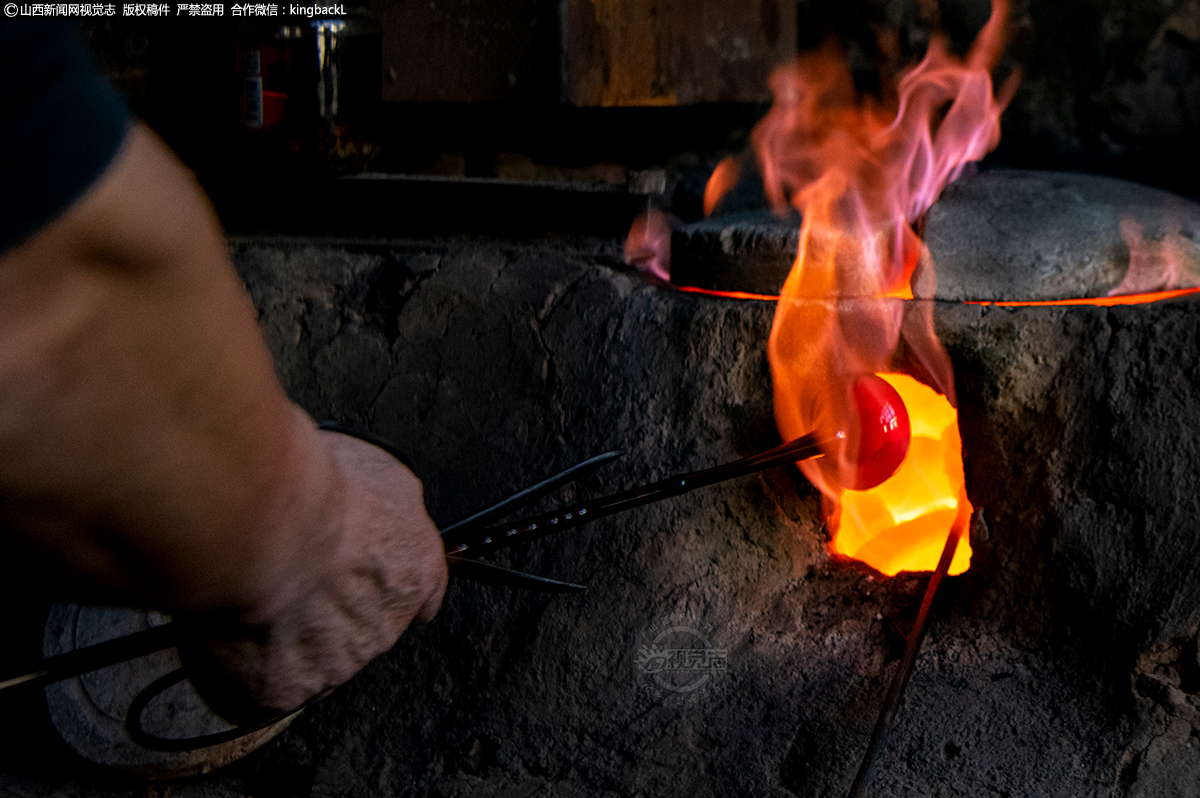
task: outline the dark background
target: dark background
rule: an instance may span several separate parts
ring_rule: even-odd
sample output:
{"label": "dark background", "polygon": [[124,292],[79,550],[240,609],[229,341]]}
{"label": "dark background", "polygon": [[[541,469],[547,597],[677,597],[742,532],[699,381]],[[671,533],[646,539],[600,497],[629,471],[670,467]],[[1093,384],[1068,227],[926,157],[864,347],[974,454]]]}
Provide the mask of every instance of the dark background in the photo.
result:
{"label": "dark background", "polygon": [[[772,65],[833,35],[843,42],[863,91],[877,89],[880,72],[919,57],[938,24],[964,49],[989,14],[987,0],[839,0],[760,0],[682,0],[435,0],[427,3],[379,2],[365,10],[381,25],[383,103],[368,134],[374,146],[369,160],[331,165],[317,156],[267,154],[251,145],[239,122],[235,47],[254,27],[244,19],[92,19],[82,25],[106,73],[220,199],[250,184],[358,171],[473,178],[506,178],[618,184],[629,169],[663,168],[669,180],[659,201],[683,219],[696,218],[703,182],[716,160],[745,146],[749,130],[769,102],[766,80]],[[1200,197],[1200,3],[1195,0],[1017,0],[1010,16],[1011,41],[998,77],[1020,68],[1023,84],[1003,118],[1003,142],[983,165],[1084,171],[1126,178]]]}

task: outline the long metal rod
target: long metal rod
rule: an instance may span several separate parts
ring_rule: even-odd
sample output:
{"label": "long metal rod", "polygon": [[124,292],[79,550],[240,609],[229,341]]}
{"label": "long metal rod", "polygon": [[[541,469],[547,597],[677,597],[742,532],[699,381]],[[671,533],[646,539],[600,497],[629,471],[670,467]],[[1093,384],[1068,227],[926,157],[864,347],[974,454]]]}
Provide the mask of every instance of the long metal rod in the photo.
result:
{"label": "long metal rod", "polygon": [[500,526],[472,532],[446,541],[446,554],[474,558],[503,547],[551,533],[579,527],[596,519],[683,494],[695,489],[788,463],[824,455],[824,442],[814,434],[810,434],[760,453],[709,469],[675,476],[600,498],[561,508],[552,512]]}
{"label": "long metal rod", "polygon": [[444,538],[453,537],[463,529],[488,523],[507,514],[514,507],[530,503],[620,457],[624,454],[624,450],[613,450],[589,458],[566,469],[540,482],[521,490],[490,506],[441,528],[441,533]]}
{"label": "long metal rod", "polygon": [[[474,558],[489,551],[556,531],[578,527],[595,519],[685,493],[698,488],[791,462],[823,455],[822,442],[814,435],[807,435],[789,443],[718,467],[676,476],[569,507],[509,526],[469,533],[457,542],[446,541],[447,554]],[[175,646],[179,639],[178,626],[170,623],[119,638],[45,659],[33,670],[0,680],[0,691],[22,685],[43,685]],[[529,500],[532,494],[543,493],[620,456],[619,450],[591,458],[501,503],[503,510],[522,500]],[[498,511],[496,505],[456,524],[456,528]],[[579,590],[582,586],[545,580],[562,590]]]}
{"label": "long metal rod", "polygon": [[905,648],[899,666],[886,695],[865,754],[848,794],[848,798],[865,798],[867,788],[873,769],[881,754],[887,736],[894,725],[901,699],[913,671],[918,653],[928,629],[928,620],[935,595],[942,579],[947,573],[962,534],[961,526],[956,523],[951,530],[936,569],[931,576],[914,626],[907,637]]}
{"label": "long metal rod", "polygon": [[179,629],[173,622],[104,642],[43,659],[33,671],[0,680],[0,690],[21,685],[40,686],[65,679],[175,646],[179,639]]}

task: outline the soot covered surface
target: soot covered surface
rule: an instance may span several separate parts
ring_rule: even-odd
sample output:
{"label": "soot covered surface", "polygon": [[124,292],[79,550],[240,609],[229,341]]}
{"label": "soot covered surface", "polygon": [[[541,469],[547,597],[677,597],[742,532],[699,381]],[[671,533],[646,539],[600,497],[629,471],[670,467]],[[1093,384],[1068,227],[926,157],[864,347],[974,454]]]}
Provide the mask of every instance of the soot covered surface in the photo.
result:
{"label": "soot covered surface", "polygon": [[[546,596],[453,581],[441,613],[247,760],[194,781],[169,785],[172,798],[244,796],[841,795],[849,784],[900,650],[896,633],[914,617],[924,577],[874,578],[867,569],[828,558],[817,496],[794,469],[779,469],[606,520],[501,557],[514,567],[590,585],[582,596]],[[936,324],[957,368],[969,492],[979,512],[971,533],[976,560],[968,574],[948,580],[873,791],[879,795],[1163,796],[1192,794],[1200,779],[1200,703],[1196,641],[1200,590],[1194,421],[1200,417],[1200,303],[1186,300],[1139,307],[996,308],[938,302]],[[648,285],[618,267],[613,245],[360,242],[242,239],[231,244],[286,386],[311,413],[363,425],[401,444],[425,485],[429,511],[443,523],[590,454],[620,446],[627,456],[561,495],[566,500],[723,462],[776,444],[764,345],[773,313],[772,304],[687,295]],[[664,689],[639,667],[639,651],[668,625],[686,626],[727,655],[727,668],[690,693]],[[11,796],[141,796],[147,789],[100,778],[61,753],[51,766],[9,753],[0,758],[0,790]]]}

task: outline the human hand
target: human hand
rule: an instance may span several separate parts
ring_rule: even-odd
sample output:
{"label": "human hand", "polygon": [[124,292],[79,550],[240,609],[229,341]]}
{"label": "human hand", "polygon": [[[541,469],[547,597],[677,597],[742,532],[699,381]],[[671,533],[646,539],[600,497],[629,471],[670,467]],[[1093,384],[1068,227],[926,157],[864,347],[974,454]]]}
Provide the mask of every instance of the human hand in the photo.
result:
{"label": "human hand", "polygon": [[258,606],[236,613],[201,613],[182,618],[194,643],[180,647],[191,681],[214,710],[232,722],[247,723],[297,707],[310,698],[325,694],[349,679],[377,655],[389,649],[410,624],[430,621],[440,606],[448,578],[442,539],[424,509],[421,482],[391,455],[361,440],[332,432],[320,432],[320,438],[332,460],[334,477],[328,500],[314,518],[300,519],[298,525],[269,556],[268,568],[279,587],[268,592]]}

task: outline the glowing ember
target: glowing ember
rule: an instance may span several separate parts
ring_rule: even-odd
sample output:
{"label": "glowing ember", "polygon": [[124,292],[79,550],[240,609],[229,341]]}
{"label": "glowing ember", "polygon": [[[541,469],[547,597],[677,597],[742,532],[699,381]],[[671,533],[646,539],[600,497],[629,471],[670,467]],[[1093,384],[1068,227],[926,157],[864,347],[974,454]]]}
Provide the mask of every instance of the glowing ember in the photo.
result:
{"label": "glowing ember", "polygon": [[[775,105],[752,136],[767,195],[778,209],[792,204],[803,216],[798,256],[780,297],[769,344],[777,423],[785,441],[815,430],[849,430],[839,450],[799,466],[825,496],[826,520],[833,534],[832,551],[859,559],[885,573],[933,569],[951,528],[969,523],[971,507],[966,498],[951,365],[932,328],[932,302],[905,300],[933,297],[932,261],[912,227],[967,162],[980,158],[999,141],[999,116],[1007,101],[994,98],[990,72],[1001,45],[1006,5],[997,0],[990,19],[965,59],[950,55],[943,40],[934,39],[924,60],[901,75],[890,105],[859,100],[845,59],[831,48],[806,56],[772,76]],[[855,418],[856,386],[875,373],[899,392],[911,420],[913,438],[898,472],[870,490],[856,452],[872,433]],[[714,206],[736,167],[729,165],[718,171],[705,203]],[[961,573],[970,563],[969,545],[957,550],[950,573]]]}
{"label": "glowing ember", "polygon": [[1055,300],[1028,300],[968,301],[964,303],[984,306],[1011,307],[1072,306],[1084,305],[1104,307],[1143,304],[1190,295],[1200,292],[1200,287],[1153,292],[1149,293],[1099,297],[1091,297]]}
{"label": "glowing ember", "polygon": [[[1009,307],[1072,306],[1085,305],[1107,307],[1122,305],[1146,304],[1200,293],[1200,287],[1196,287],[1118,296],[1090,297],[1055,300],[965,300],[963,304],[986,306]],[[725,291],[677,285],[673,287],[682,292],[694,293],[717,297],[738,299],[776,302],[780,299],[779,295],[762,294],[734,291]]]}

